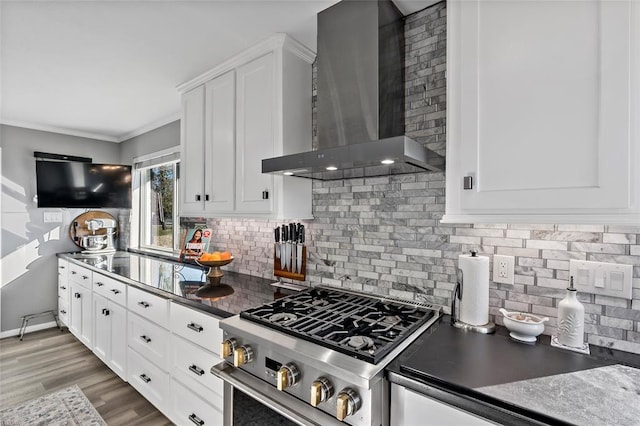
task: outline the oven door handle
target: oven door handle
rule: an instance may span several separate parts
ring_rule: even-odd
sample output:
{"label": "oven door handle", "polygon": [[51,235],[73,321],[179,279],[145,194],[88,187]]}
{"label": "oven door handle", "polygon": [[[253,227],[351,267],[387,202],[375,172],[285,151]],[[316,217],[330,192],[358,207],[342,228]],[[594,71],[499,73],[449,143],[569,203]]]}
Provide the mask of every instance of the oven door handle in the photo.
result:
{"label": "oven door handle", "polygon": [[248,373],[225,362],[221,362],[210,369],[211,373],[225,382],[224,391],[224,400],[225,426],[232,424],[233,392],[234,387],[290,420],[298,424],[306,426],[344,426],[344,423],[324,412],[307,404],[284,392],[277,391],[275,387],[253,376]]}

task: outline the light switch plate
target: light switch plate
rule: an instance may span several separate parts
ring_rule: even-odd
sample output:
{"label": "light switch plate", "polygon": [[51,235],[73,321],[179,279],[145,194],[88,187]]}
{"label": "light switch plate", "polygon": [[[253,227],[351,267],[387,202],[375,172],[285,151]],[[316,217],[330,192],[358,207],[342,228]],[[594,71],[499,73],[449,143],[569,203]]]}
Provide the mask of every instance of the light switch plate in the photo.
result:
{"label": "light switch plate", "polygon": [[609,263],[575,260],[570,260],[570,276],[574,276],[574,286],[578,291],[628,299],[632,299],[632,284],[633,266],[629,265]]}
{"label": "light switch plate", "polygon": [[498,255],[493,255],[493,282],[498,283],[510,284],[514,284],[514,272],[515,258],[514,256]]}
{"label": "light switch plate", "polygon": [[45,211],[43,214],[43,222],[46,223],[61,223],[62,221],[62,212],[49,211]]}

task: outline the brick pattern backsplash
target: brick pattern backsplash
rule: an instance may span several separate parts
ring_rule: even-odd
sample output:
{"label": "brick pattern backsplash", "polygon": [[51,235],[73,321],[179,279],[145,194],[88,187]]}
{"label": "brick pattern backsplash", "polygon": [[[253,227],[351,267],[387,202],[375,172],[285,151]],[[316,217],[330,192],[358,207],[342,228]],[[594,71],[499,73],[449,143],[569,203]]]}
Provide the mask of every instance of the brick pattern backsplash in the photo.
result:
{"label": "brick pattern backsplash", "polygon": [[[581,293],[579,298],[585,306],[585,331],[590,343],[640,354],[640,227],[605,225],[439,224],[445,208],[445,184],[443,172],[319,182],[313,182],[314,221],[305,221],[309,255],[307,284],[339,286],[381,295],[388,295],[439,304],[448,312],[455,282],[458,255],[473,249],[489,257],[498,254],[515,256],[515,283],[510,285],[490,283],[490,314],[501,325],[500,307],[543,315],[551,317],[544,334],[555,333],[558,302],[564,297],[569,278],[569,259],[575,259],[634,264],[633,301]],[[446,4],[442,2],[408,17],[405,24],[406,47],[406,134],[442,155],[445,155],[446,69]],[[272,220],[239,219],[209,219],[215,231],[214,248],[230,250],[237,259],[226,269],[273,279],[273,228],[281,224]],[[314,65],[314,141],[315,145],[315,70]]]}

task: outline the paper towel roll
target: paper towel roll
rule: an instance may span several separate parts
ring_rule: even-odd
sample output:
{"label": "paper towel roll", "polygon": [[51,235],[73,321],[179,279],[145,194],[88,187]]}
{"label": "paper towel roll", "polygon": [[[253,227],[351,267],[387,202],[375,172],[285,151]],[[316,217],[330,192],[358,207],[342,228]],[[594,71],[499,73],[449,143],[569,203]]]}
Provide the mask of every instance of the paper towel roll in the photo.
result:
{"label": "paper towel roll", "polygon": [[473,256],[465,254],[459,256],[458,264],[458,268],[462,270],[462,297],[460,301],[459,316],[459,321],[472,325],[486,325],[489,321],[489,258],[484,256]]}

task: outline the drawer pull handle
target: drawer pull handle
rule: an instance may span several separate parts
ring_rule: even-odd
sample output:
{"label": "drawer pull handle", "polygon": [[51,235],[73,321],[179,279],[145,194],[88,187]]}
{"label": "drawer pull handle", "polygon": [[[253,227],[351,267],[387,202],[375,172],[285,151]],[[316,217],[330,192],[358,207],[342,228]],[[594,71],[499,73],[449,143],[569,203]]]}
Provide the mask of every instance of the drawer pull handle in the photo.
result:
{"label": "drawer pull handle", "polygon": [[145,335],[140,336],[141,339],[147,343],[150,343],[151,341],[151,339]]}
{"label": "drawer pull handle", "polygon": [[72,270],[71,273],[73,275],[77,274],[77,272]]}
{"label": "drawer pull handle", "polygon": [[196,424],[202,426],[206,423],[205,422],[199,418],[193,413],[188,417],[194,424]]}
{"label": "drawer pull handle", "polygon": [[205,375],[204,374],[205,372],[194,364],[190,366],[189,369],[191,371],[199,376]]}
{"label": "drawer pull handle", "polygon": [[81,299],[81,294],[76,292],[75,294],[74,292],[74,297],[79,299],[80,297]]}
{"label": "drawer pull handle", "polygon": [[65,269],[65,266],[59,266],[59,269]]}
{"label": "drawer pull handle", "polygon": [[65,286],[61,286],[59,287],[63,290],[66,290],[68,288]]}
{"label": "drawer pull handle", "polygon": [[100,287],[104,286],[104,283],[100,282],[96,282],[96,284],[99,288]]}
{"label": "drawer pull handle", "polygon": [[111,315],[110,314],[110,311],[107,309],[104,310],[104,315],[107,316]]}
{"label": "drawer pull handle", "polygon": [[67,311],[65,310],[61,310],[60,313],[63,314],[67,314]]}
{"label": "drawer pull handle", "polygon": [[84,275],[81,277],[85,280],[89,278],[88,276]]}
{"label": "drawer pull handle", "polygon": [[152,380],[145,374],[141,374],[140,377],[145,383],[148,383]]}
{"label": "drawer pull handle", "polygon": [[110,291],[114,293],[116,295],[120,293],[121,293],[121,291],[116,289],[111,289]]}
{"label": "drawer pull handle", "polygon": [[201,332],[203,331],[203,327],[195,323],[192,322],[187,325],[188,328],[193,330],[197,332]]}
{"label": "drawer pull handle", "polygon": [[138,305],[143,307],[145,308],[149,308],[150,304],[146,302],[142,301],[137,303],[139,304]]}

